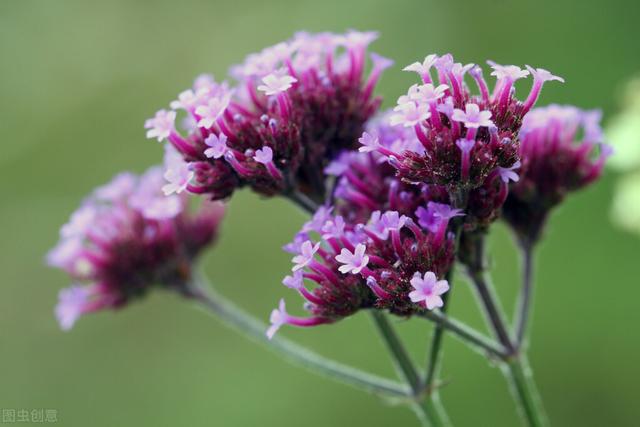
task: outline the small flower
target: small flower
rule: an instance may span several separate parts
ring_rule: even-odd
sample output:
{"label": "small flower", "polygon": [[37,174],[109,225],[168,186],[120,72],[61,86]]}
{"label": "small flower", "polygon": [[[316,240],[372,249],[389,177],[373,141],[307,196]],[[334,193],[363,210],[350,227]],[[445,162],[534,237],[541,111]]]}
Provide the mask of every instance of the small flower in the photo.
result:
{"label": "small flower", "polygon": [[476,141],[472,139],[471,140],[467,139],[460,139],[456,141],[456,145],[459,147],[463,154],[464,153],[470,153],[476,143]]}
{"label": "small flower", "polygon": [[208,158],[218,159],[224,156],[228,148],[226,144],[227,140],[227,136],[223,134],[217,135],[213,133],[205,139],[205,143],[209,148],[204,151],[204,155]]}
{"label": "small flower", "polygon": [[71,329],[76,321],[83,313],[84,309],[88,302],[90,295],[89,290],[85,287],[77,285],[74,285],[68,288],[62,289],[59,294],[58,301],[55,310],[55,314],[61,328],[66,331]]}
{"label": "small flower", "polygon": [[426,56],[423,62],[415,62],[403,68],[403,71],[410,71],[418,73],[423,78],[429,74],[430,70],[434,65],[438,59],[438,56],[434,54],[429,54],[431,55]]}
{"label": "small flower", "polygon": [[389,211],[382,214],[381,221],[385,228],[390,231],[398,231],[406,225],[409,220],[409,218],[404,215],[400,215],[397,211]]}
{"label": "small flower", "polygon": [[293,266],[292,271],[295,272],[305,267],[312,262],[315,254],[318,250],[320,246],[320,242],[313,245],[311,241],[307,239],[301,246],[300,250],[300,254],[294,257],[292,261],[295,265]]}
{"label": "small flower", "polygon": [[353,252],[345,248],[342,249],[340,254],[335,256],[335,258],[339,263],[344,264],[339,267],[339,271],[344,274],[358,274],[366,267],[369,261],[369,256],[365,254],[366,246],[362,244],[358,244]]}
{"label": "small flower", "polygon": [[488,127],[493,126],[493,122],[490,119],[492,115],[490,111],[480,111],[478,104],[467,103],[465,108],[466,112],[459,109],[455,109],[452,116],[452,119],[459,122],[463,122],[467,128],[471,128]]}
{"label": "small flower", "polygon": [[211,98],[205,105],[201,105],[197,107],[195,112],[200,118],[197,124],[199,127],[206,128],[211,128],[216,121],[221,117],[229,105],[230,98],[227,94],[226,96],[216,97]]}
{"label": "small flower", "polygon": [[178,167],[172,168],[166,170],[164,176],[168,183],[161,188],[164,194],[168,196],[174,193],[179,194],[185,190],[193,178],[195,174],[191,168],[189,163],[184,163]]}
{"label": "small flower", "polygon": [[291,289],[300,290],[303,286],[303,272],[300,270],[298,270],[294,272],[292,276],[287,276],[284,278],[282,283],[287,287]]}
{"label": "small flower", "polygon": [[287,323],[288,312],[287,314],[286,309],[284,298],[279,301],[279,307],[273,310],[270,316],[270,320],[271,326],[267,330],[266,335],[270,341],[280,328],[280,327]]}
{"label": "small flower", "polygon": [[156,138],[160,142],[168,138],[175,128],[176,111],[169,111],[162,109],[157,112],[154,117],[145,121],[144,127],[148,130],[146,134],[146,138]]}
{"label": "small flower", "polygon": [[172,109],[181,109],[189,111],[198,104],[199,98],[193,90],[189,89],[182,92],[178,95],[178,99],[171,102],[170,105]]}
{"label": "small flower", "polygon": [[413,102],[408,102],[399,105],[393,109],[397,113],[391,116],[390,122],[393,126],[401,124],[405,127],[412,127],[428,119],[431,114],[428,109],[428,105],[418,105]]}
{"label": "small flower", "polygon": [[514,171],[521,167],[521,162],[517,161],[514,165],[508,168],[498,167],[498,172],[501,179],[504,183],[508,183],[509,181],[518,182],[519,180],[519,175]]}
{"label": "small flower", "polygon": [[297,79],[289,75],[283,75],[279,76],[274,73],[272,73],[262,78],[263,85],[260,85],[256,88],[264,93],[269,96],[278,94],[287,90],[291,87],[293,83],[297,82]]}
{"label": "small flower", "polygon": [[521,69],[520,67],[513,65],[506,65],[508,66],[498,64],[492,61],[488,61],[489,65],[493,68],[491,75],[496,77],[498,79],[507,79],[511,81],[515,81],[519,79],[527,77],[529,75],[529,71]]}
{"label": "small flower", "polygon": [[445,280],[437,280],[436,276],[433,272],[429,271],[422,276],[419,272],[416,272],[410,281],[410,285],[415,289],[409,293],[410,300],[415,303],[423,303],[428,310],[432,310],[443,306],[443,302],[441,295],[449,290],[449,283]]}
{"label": "small flower", "polygon": [[549,71],[542,68],[537,68],[535,69],[527,64],[526,67],[534,78],[534,80],[543,82],[550,81],[558,81],[563,83],[566,81],[562,78],[554,75]]}
{"label": "small flower", "polygon": [[410,96],[415,100],[420,102],[429,103],[434,102],[440,99],[445,96],[445,92],[448,90],[448,86],[444,84],[437,86],[437,87],[430,83],[417,87],[417,91],[416,91]]}
{"label": "small flower", "polygon": [[256,151],[254,157],[253,155],[253,159],[257,162],[265,165],[270,164],[273,160],[273,150],[268,146],[264,146],[263,148]]}
{"label": "small flower", "polygon": [[375,151],[380,147],[379,138],[365,131],[362,136],[358,140],[362,146],[358,148],[360,152],[371,152]]}

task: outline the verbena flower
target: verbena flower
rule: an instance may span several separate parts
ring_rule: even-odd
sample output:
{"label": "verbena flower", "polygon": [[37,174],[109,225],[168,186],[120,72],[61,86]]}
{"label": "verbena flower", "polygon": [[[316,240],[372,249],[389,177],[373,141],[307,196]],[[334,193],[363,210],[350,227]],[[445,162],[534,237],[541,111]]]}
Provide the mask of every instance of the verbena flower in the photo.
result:
{"label": "verbena flower", "polygon": [[600,125],[600,111],[584,111],[572,106],[551,105],[547,107],[534,109],[525,117],[521,132],[521,143],[519,153],[522,164],[519,174],[520,178],[517,182],[513,182],[503,210],[504,217],[522,239],[531,243],[538,238],[549,211],[564,199],[569,192],[575,191],[591,183],[600,176],[606,159],[611,153],[610,147],[603,143],[603,134]]}
{"label": "verbena flower", "polygon": [[283,301],[270,317],[272,325],[268,332],[269,338],[284,324],[304,327],[334,322],[365,308],[386,309],[397,315],[408,316],[426,309],[432,309],[443,305],[440,297],[448,288],[447,281],[442,279],[453,264],[453,235],[446,232],[449,220],[461,213],[445,205],[432,203],[426,206],[426,215],[434,216],[428,226],[422,226],[414,219],[395,211],[374,211],[365,222],[349,223],[341,215],[333,215],[324,207],[305,225],[294,243],[287,248],[294,253],[292,274],[283,280],[284,285],[297,291],[305,300],[305,307],[311,317],[298,317],[289,315],[285,310]]}
{"label": "verbena flower", "polygon": [[46,255],[49,265],[62,269],[69,274],[76,284],[60,292],[55,313],[62,329],[70,329],[81,315],[107,309],[116,309],[143,295],[152,287],[157,286],[182,291],[190,278],[192,265],[199,253],[214,240],[225,209],[220,202],[204,202],[197,211],[189,212],[187,194],[164,196],[160,188],[164,185],[162,167],[153,167],[140,176],[128,173],[119,174],[107,185],[97,188],[82,204],[61,229],[59,243]]}
{"label": "verbena flower", "polygon": [[[411,86],[406,95],[401,96],[390,119],[391,124],[414,130],[421,147],[403,147],[378,149],[398,171],[398,176],[405,181],[445,186],[450,189],[472,189],[491,184],[486,181],[497,168],[512,168],[518,160],[518,135],[523,117],[533,106],[545,81],[554,80],[564,81],[542,69],[522,69],[514,65],[505,66],[489,62],[497,81],[491,93],[482,74],[482,70],[478,65],[455,63],[452,56],[448,54],[442,56],[428,55],[423,62],[409,65],[404,70],[418,73],[423,83]],[[533,87],[523,103],[515,98],[514,82],[530,74],[534,77]],[[464,80],[468,73],[476,83],[479,94],[473,95]],[[367,151],[373,147],[368,143]]]}
{"label": "verbena flower", "polygon": [[[389,118],[392,113],[385,113],[367,123],[367,130],[360,139],[361,145],[359,153],[353,152],[344,153],[327,167],[326,172],[337,177],[336,187],[333,201],[338,213],[350,222],[367,221],[373,211],[394,210],[418,220],[421,212],[425,212],[428,202],[442,203],[448,205],[452,203],[448,189],[444,186],[421,183],[408,183],[396,175],[396,170],[387,160],[386,154],[407,151],[421,152],[423,148],[413,130],[389,125]],[[482,185],[469,191],[468,196],[468,203],[464,213],[464,229],[470,231],[479,229],[483,230],[499,216],[500,210],[508,194],[508,181],[518,179],[517,171],[520,162],[516,162],[511,168],[495,168],[485,179]]]}
{"label": "verbena flower", "polygon": [[[248,56],[242,64],[232,68],[231,74],[238,83],[233,87],[225,82],[216,82],[212,77],[202,76],[196,80],[194,87],[181,93],[176,101],[172,102],[170,111],[161,110],[145,124],[148,137],[168,141],[180,152],[193,175],[187,181],[183,170],[169,173],[170,178],[180,177],[186,191],[207,195],[213,199],[222,199],[232,194],[236,188],[247,186],[266,196],[299,191],[320,202],[325,195],[325,166],[342,151],[356,149],[365,123],[378,109],[381,100],[373,95],[373,90],[382,72],[392,62],[375,54],[370,55],[372,65],[366,77],[367,46],[378,36],[374,33],[350,31],[344,34],[321,33],[317,34],[298,33],[291,39]],[[177,113],[189,117],[189,128],[182,132],[175,128]]]}

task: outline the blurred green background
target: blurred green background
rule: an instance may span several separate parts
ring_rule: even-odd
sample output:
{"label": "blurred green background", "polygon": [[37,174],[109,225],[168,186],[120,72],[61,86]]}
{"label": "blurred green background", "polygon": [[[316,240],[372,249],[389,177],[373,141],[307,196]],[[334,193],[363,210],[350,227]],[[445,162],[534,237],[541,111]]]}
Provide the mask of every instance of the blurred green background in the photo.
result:
{"label": "blurred green background", "polygon": [[[141,171],[161,158],[161,145],[144,138],[143,121],[168,103],[202,71],[221,77],[246,54],[286,38],[298,30],[374,29],[382,32],[373,49],[397,61],[378,87],[389,107],[415,78],[400,68],[433,52],[452,52],[459,61],[483,63],[485,59],[546,67],[567,80],[565,85],[549,84],[540,103],[573,103],[587,108],[602,107],[608,116],[615,111],[617,95],[624,80],[640,71],[637,25],[640,3],[629,1],[586,2],[562,0],[515,2],[494,0],[482,1],[158,1],[4,0],[0,2],[0,189],[0,272],[0,408],[55,408],[63,426],[372,426],[415,426],[410,411],[295,368],[222,326],[214,318],[171,295],[157,294],[118,313],[106,313],[82,319],[70,333],[60,332],[51,314],[58,290],[67,284],[66,276],[43,266],[43,255],[57,240],[58,229],[86,193],[122,169]],[[595,186],[572,197],[554,216],[538,258],[538,288],[530,359],[554,426],[634,426],[640,424],[640,333],[639,240],[616,229],[609,221],[609,205],[615,176],[610,174]],[[220,244],[205,257],[206,269],[222,292],[265,320],[281,295],[286,295],[291,310],[299,311],[300,299],[279,284],[290,265],[288,256],[279,250],[304,220],[304,216],[281,200],[264,200],[244,191],[232,199]],[[457,342],[447,338],[443,375],[450,382],[441,393],[457,426],[517,426],[518,419],[501,373]],[[394,373],[366,315],[358,315],[333,326],[304,330],[286,328],[281,332],[328,355],[389,376]],[[509,313],[516,294],[517,258],[508,232],[499,224],[491,240],[496,283]],[[482,328],[468,285],[458,284],[452,306],[453,314]],[[420,320],[397,323],[418,358],[423,359],[429,326]]]}

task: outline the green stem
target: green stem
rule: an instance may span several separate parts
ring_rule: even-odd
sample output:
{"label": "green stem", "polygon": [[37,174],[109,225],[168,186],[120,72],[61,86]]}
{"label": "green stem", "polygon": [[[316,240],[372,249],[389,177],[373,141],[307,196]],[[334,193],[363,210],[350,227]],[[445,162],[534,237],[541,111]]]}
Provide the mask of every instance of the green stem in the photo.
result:
{"label": "green stem", "polygon": [[389,351],[392,356],[395,366],[399,374],[403,379],[409,385],[416,400],[412,407],[418,417],[424,426],[437,427],[449,425],[448,419],[438,399],[430,399],[428,395],[423,395],[422,384],[419,374],[406,349],[392,326],[383,312],[376,310],[372,310],[371,314],[375,324]]}
{"label": "green stem", "polygon": [[522,286],[514,319],[515,325],[514,330],[517,348],[522,348],[526,341],[527,337],[527,328],[529,321],[530,314],[533,301],[533,245],[524,243],[520,246],[522,246]]}
{"label": "green stem", "polygon": [[513,394],[519,405],[520,413],[529,427],[543,427],[548,425],[540,397],[532,378],[532,372],[525,354],[518,350],[509,336],[504,318],[500,309],[498,299],[484,270],[485,261],[484,256],[484,236],[478,238],[474,248],[473,260],[468,266],[469,275],[476,288],[481,307],[497,338],[508,351],[508,355],[502,364],[503,372],[510,383]]}
{"label": "green stem", "polygon": [[508,357],[506,349],[501,345],[486,337],[479,332],[463,323],[447,316],[444,313],[436,311],[425,311],[419,314],[419,315],[436,323],[442,330],[446,330],[454,336],[472,348],[502,360]]}
{"label": "green stem", "polygon": [[[436,324],[431,338],[431,342],[428,353],[427,363],[427,367],[423,384],[422,389],[437,396],[437,390],[436,383],[441,363],[444,332],[444,326],[440,324]],[[449,283],[450,287],[449,291],[442,296],[443,302],[442,313],[446,314],[450,305],[448,302],[453,289],[453,282],[455,261],[446,275],[446,279]],[[455,208],[465,209],[468,202],[468,193],[465,191],[460,191],[449,194]],[[454,219],[453,229],[454,237],[454,248],[453,253],[456,254],[460,245],[460,241],[462,232],[462,221],[459,219]]]}
{"label": "green stem", "polygon": [[513,358],[504,364],[503,370],[511,384],[513,393],[517,396],[520,406],[520,411],[530,427],[541,427],[548,426],[548,421],[545,414],[540,397],[532,377],[532,371],[527,360],[526,355],[522,354]]}
{"label": "green stem", "polygon": [[405,387],[395,382],[370,374],[325,358],[293,342],[278,336],[269,341],[265,335],[267,326],[215,292],[204,290],[211,288],[203,277],[201,276],[192,283],[187,295],[195,299],[229,326],[237,330],[247,337],[263,345],[291,362],[318,374],[375,394],[391,397],[411,398],[411,392]]}

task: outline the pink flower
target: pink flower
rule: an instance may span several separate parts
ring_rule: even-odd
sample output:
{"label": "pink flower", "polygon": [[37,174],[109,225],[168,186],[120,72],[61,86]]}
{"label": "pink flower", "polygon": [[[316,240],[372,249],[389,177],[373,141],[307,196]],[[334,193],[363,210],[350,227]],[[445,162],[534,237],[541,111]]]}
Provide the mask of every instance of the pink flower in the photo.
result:
{"label": "pink flower", "polygon": [[413,102],[408,102],[399,105],[393,109],[398,112],[390,117],[390,124],[393,126],[401,124],[405,127],[412,127],[426,120],[431,116],[427,105],[417,105]]}
{"label": "pink flower", "polygon": [[259,163],[266,165],[271,163],[273,159],[273,151],[270,147],[266,146],[263,147],[263,148],[256,151],[254,156],[253,157],[254,160]]}
{"label": "pink flower", "polygon": [[455,109],[452,116],[452,120],[465,123],[463,124],[468,128],[476,128],[493,126],[493,123],[490,119],[492,115],[490,111],[480,111],[479,105],[470,103],[466,105],[466,112],[459,109]]}
{"label": "pink flower", "polygon": [[174,193],[178,194],[185,190],[195,174],[191,168],[189,163],[182,163],[180,166],[166,170],[164,176],[168,183],[162,187],[163,193],[168,196]]}
{"label": "pink flower", "polygon": [[201,105],[196,108],[196,113],[200,118],[197,124],[199,127],[210,128],[223,114],[228,106],[230,101],[230,95],[224,95],[226,96],[215,97],[211,98],[205,105]]}
{"label": "pink flower", "polygon": [[90,297],[90,288],[77,285],[70,286],[72,287],[62,289],[59,293],[58,303],[55,309],[55,314],[61,328],[66,331],[72,328],[77,319],[82,315]]}
{"label": "pink flower", "polygon": [[262,78],[263,85],[260,85],[256,88],[264,93],[269,96],[278,94],[287,90],[291,87],[293,83],[297,82],[297,79],[289,75],[285,75],[279,76],[274,73],[272,73]]}
{"label": "pink flower", "polygon": [[342,249],[340,254],[335,256],[335,259],[343,265],[339,267],[339,271],[344,274],[350,273],[353,274],[358,274],[366,267],[369,261],[369,256],[365,254],[366,246],[362,244],[358,244],[353,252],[352,252],[345,248]]}
{"label": "pink flower", "polygon": [[360,152],[372,152],[377,150],[380,145],[378,137],[375,136],[365,131],[362,136],[358,140],[362,146],[358,148]]}
{"label": "pink flower", "polygon": [[154,117],[145,121],[144,127],[148,130],[146,134],[146,138],[156,138],[160,142],[168,138],[170,134],[174,131],[175,127],[174,122],[175,124],[176,112],[174,111],[169,111],[162,109],[157,112]]}
{"label": "pink flower", "polygon": [[320,242],[313,245],[311,241],[307,240],[301,246],[300,250],[300,254],[294,257],[291,261],[295,264],[292,269],[293,273],[294,272],[301,269],[305,267],[312,262],[314,256],[320,246]]}
{"label": "pink flower", "polygon": [[284,299],[281,299],[279,303],[279,307],[273,310],[270,316],[270,320],[271,326],[267,330],[266,335],[270,341],[280,328],[280,327],[287,323],[288,314],[286,311],[286,307]]}
{"label": "pink flower", "polygon": [[449,290],[449,283],[445,280],[440,280],[438,281],[434,273],[429,271],[425,273],[421,278],[420,272],[416,272],[410,282],[414,290],[409,293],[410,300],[415,303],[422,303],[429,310],[443,306],[443,302],[441,295]]}
{"label": "pink flower", "polygon": [[210,134],[205,140],[205,144],[210,147],[205,150],[204,154],[207,158],[211,158],[218,159],[224,156],[227,150],[227,146],[226,143],[227,139],[226,135],[222,134],[218,135],[214,134]]}

